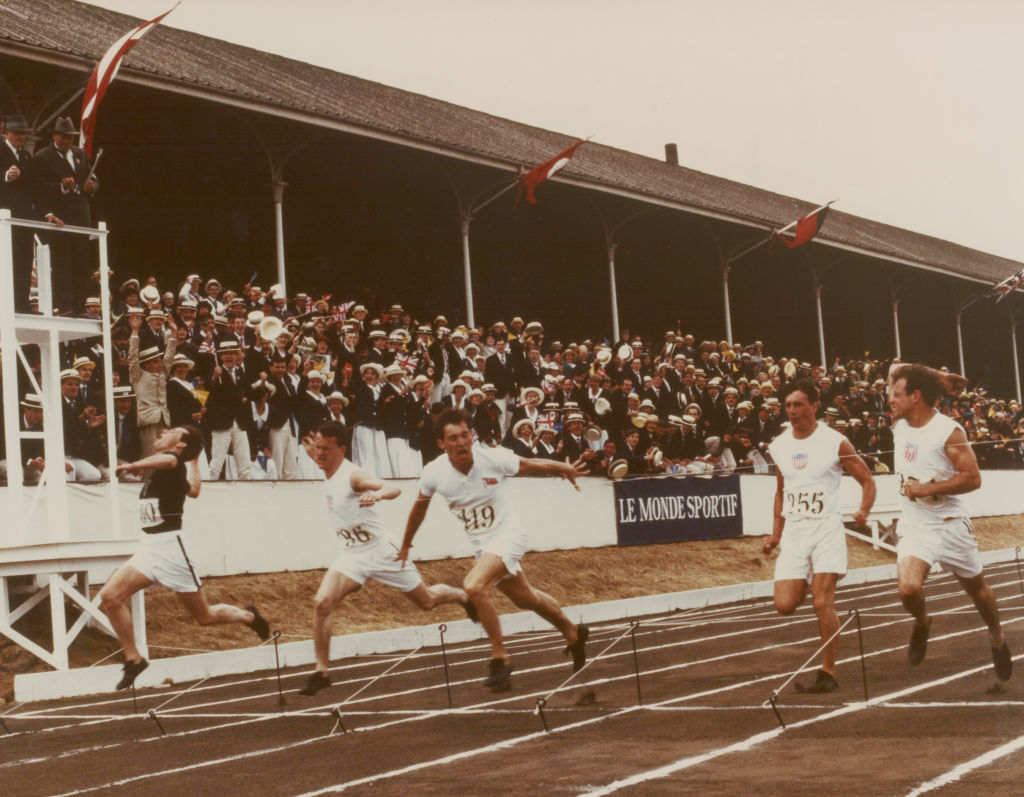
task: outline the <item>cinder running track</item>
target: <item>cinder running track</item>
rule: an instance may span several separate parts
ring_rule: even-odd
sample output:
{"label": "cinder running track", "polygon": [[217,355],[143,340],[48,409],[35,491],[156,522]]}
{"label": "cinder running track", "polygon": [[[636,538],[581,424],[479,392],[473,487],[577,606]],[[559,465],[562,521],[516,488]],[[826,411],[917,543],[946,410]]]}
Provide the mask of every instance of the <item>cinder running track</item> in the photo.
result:
{"label": "cinder running track", "polygon": [[[594,626],[588,649],[593,663],[560,690],[571,669],[555,632],[513,638],[513,690],[495,694],[480,686],[489,652],[481,642],[447,648],[451,709],[440,648],[335,662],[332,687],[309,699],[296,693],[309,670],[281,672],[284,706],[280,706],[276,671],[138,691],[136,704],[129,694],[21,705],[8,711],[0,728],[0,792],[21,797],[64,794],[147,795],[284,795],[337,793],[387,795],[620,794],[855,795],[1020,795],[1024,787],[1024,663],[1007,685],[996,686],[985,628],[951,575],[932,577],[925,588],[934,618],[927,660],[913,668],[905,660],[910,627],[891,582],[840,588],[837,601],[846,625],[840,651],[839,691],[828,695],[799,694],[795,685],[812,681],[817,660],[776,696],[778,715],[765,703],[818,648],[816,617],[808,605],[787,619],[776,615],[769,601],[758,601]],[[1013,651],[1024,652],[1024,599],[1015,563],[987,567]],[[864,645],[865,692],[856,620]],[[542,717],[536,713],[538,699],[547,697]]]}

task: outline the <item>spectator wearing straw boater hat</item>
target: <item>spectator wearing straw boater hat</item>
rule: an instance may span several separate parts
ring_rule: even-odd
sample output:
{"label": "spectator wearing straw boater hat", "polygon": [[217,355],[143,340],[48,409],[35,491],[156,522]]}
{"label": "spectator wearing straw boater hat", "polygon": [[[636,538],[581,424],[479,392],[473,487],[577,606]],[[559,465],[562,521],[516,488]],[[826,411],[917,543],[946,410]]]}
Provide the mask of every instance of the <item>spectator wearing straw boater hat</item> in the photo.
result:
{"label": "spectator wearing straw boater hat", "polygon": [[[40,438],[31,438],[21,437],[20,449],[24,483],[30,485],[37,484],[45,467],[44,452],[44,441]],[[20,403],[21,411],[19,418],[19,432],[43,433],[43,409],[40,396],[32,393],[27,393]],[[8,464],[6,459],[0,458],[0,480],[6,483]],[[0,450],[0,457],[6,454],[6,447]],[[72,467],[65,463],[65,471],[70,472]]]}
{"label": "spectator wearing straw boater hat", "polygon": [[263,380],[257,380],[249,388],[251,418],[246,429],[252,461],[250,478],[254,480],[278,480],[278,473],[270,452],[269,441],[270,428],[269,424],[270,408],[268,400],[275,391],[274,386]]}
{"label": "spectator wearing straw boater hat", "polygon": [[138,425],[143,458],[155,452],[155,444],[160,435],[170,426],[170,416],[167,401],[167,384],[170,374],[170,368],[176,353],[176,340],[172,336],[163,352],[156,346],[140,350],[139,331],[143,322],[141,313],[133,313],[128,316],[130,331],[128,360],[129,378],[136,397]]}
{"label": "spectator wearing straw boater hat", "polygon": [[188,380],[189,375],[195,367],[195,362],[183,354],[177,353],[172,361],[170,370],[171,376],[167,385],[167,401],[170,417],[170,425],[174,427],[192,424],[199,425],[205,413],[205,408],[196,395],[193,385]]}
{"label": "spectator wearing straw boater hat", "polygon": [[411,431],[408,424],[408,418],[411,390],[411,386],[405,383],[406,375],[404,368],[395,362],[384,369],[384,383],[381,389],[381,425],[385,436],[387,451],[393,478],[406,478],[418,476],[422,470],[422,460],[418,452],[410,444]]}
{"label": "spectator wearing straw boater hat", "polygon": [[[113,387],[113,396],[114,414],[112,420],[115,436],[118,463],[136,461],[141,458],[141,449],[135,404],[135,395],[130,386]],[[127,478],[129,474],[121,474],[121,478]]]}
{"label": "spectator wearing straw boater hat", "polygon": [[270,427],[269,436],[269,446],[279,477],[288,480],[298,478],[298,427],[294,417],[298,394],[298,385],[290,379],[287,371],[288,357],[275,353],[271,358],[266,382],[273,386],[274,390],[269,399],[270,411],[268,422]]}
{"label": "spectator wearing straw boater hat", "polygon": [[75,369],[67,369],[60,372],[60,379],[63,433],[65,456],[66,460],[72,467],[69,479],[76,481],[99,481],[103,475],[96,466],[102,460],[102,439],[99,429],[106,418],[102,415],[98,414],[95,407],[86,407],[79,397],[81,378]]}
{"label": "spectator wearing straw boater hat", "polygon": [[383,431],[381,411],[384,394],[383,387],[380,381],[383,376],[383,369],[379,364],[368,362],[359,367],[362,381],[357,388],[351,414],[351,421],[353,425],[352,453],[353,461],[356,465],[381,478],[391,478],[392,471],[388,454],[386,437]]}
{"label": "spectator wearing straw boater hat", "polygon": [[[87,152],[73,144],[78,133],[70,117],[57,118],[52,134],[52,144],[37,152],[31,160],[31,174],[36,191],[35,204],[37,217],[42,217],[60,226],[66,225],[92,227],[91,200],[100,186],[95,176],[90,177],[91,165]],[[75,234],[55,234],[49,235],[50,255],[50,276],[54,302],[63,312],[79,312],[90,290],[89,277],[91,273],[89,241],[86,236]]]}
{"label": "spectator wearing straw boater hat", "polygon": [[[496,352],[485,360],[484,376],[487,382],[495,387],[495,403],[501,412],[502,436],[507,433],[511,419],[511,411],[514,406],[514,398],[518,389],[516,379],[516,369],[507,347],[507,341],[504,337],[500,336],[495,339],[494,347]],[[511,399],[513,407],[508,406]]]}
{"label": "spectator wearing straw boater hat", "polygon": [[232,453],[239,479],[246,480],[250,476],[251,460],[247,435],[245,430],[250,418],[248,390],[252,381],[241,366],[242,354],[236,342],[228,340],[219,344],[217,352],[220,364],[212,370],[209,386],[209,394],[205,406],[204,426],[210,430],[211,444],[210,478],[216,480],[220,478],[228,453]]}
{"label": "spectator wearing straw boater hat", "polygon": [[[35,206],[34,185],[31,178],[30,155],[23,147],[28,135],[33,132],[22,115],[13,115],[6,118],[3,133],[4,139],[0,146],[0,208],[8,208],[14,218],[33,220],[41,217]],[[15,227],[12,231],[12,245],[14,280],[14,300],[15,312],[28,313],[32,311],[29,299],[31,283],[34,229]]]}

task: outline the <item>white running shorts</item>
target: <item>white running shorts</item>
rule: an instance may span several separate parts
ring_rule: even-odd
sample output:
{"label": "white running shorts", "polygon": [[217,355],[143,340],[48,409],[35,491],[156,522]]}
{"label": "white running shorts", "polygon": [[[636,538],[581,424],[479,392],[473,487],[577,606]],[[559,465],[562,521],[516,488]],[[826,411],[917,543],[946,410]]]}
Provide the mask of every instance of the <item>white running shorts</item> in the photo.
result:
{"label": "white running shorts", "polygon": [[977,540],[973,534],[971,520],[961,517],[933,523],[906,524],[901,520],[897,525],[898,542],[897,547],[898,561],[908,557],[918,558],[932,567],[937,563],[962,578],[973,578],[980,574],[983,568]]}
{"label": "white running shorts", "polygon": [[819,521],[799,522],[787,521],[784,527],[778,556],[775,567],[775,580],[808,580],[811,575],[817,573],[835,573],[843,576],[847,572],[848,562],[845,532],[840,516]]}
{"label": "white running shorts", "polygon": [[410,592],[422,583],[422,579],[413,562],[406,562],[403,569],[401,562],[395,560],[398,549],[391,541],[381,540],[377,544],[353,551],[342,549],[329,568],[361,584],[372,578],[387,586],[393,587],[404,593]]}
{"label": "white running shorts", "polygon": [[194,593],[200,589],[201,583],[193,565],[193,558],[188,551],[185,541],[180,532],[174,531],[154,534],[142,533],[139,550],[128,560],[127,564],[139,571],[152,581],[160,584],[175,592],[186,593]]}

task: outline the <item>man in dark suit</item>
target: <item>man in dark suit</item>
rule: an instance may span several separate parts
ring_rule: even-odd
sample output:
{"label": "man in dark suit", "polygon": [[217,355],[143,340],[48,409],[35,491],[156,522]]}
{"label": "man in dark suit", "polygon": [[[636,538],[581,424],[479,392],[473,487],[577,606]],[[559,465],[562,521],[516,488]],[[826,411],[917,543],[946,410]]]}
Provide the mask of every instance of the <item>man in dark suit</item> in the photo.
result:
{"label": "man in dark suit", "polygon": [[[40,215],[60,226],[66,225],[92,227],[90,200],[99,188],[95,177],[90,177],[91,163],[85,151],[73,145],[73,138],[79,134],[69,116],[57,120],[53,132],[53,144],[36,153],[31,162],[36,207]],[[64,312],[81,310],[90,289],[90,247],[86,236],[54,233],[49,236],[51,267],[51,282],[54,302]]]}
{"label": "man in dark suit", "polygon": [[114,387],[114,415],[113,420],[118,462],[134,462],[142,457],[141,441],[138,434],[137,418],[134,403],[134,394],[130,386]]}
{"label": "man in dark suit", "polygon": [[535,345],[526,345],[525,358],[518,363],[516,376],[517,382],[521,387],[540,387],[545,373],[541,360],[540,348]]}
{"label": "man in dark suit", "polygon": [[211,431],[211,479],[218,479],[230,447],[238,469],[238,478],[245,481],[249,478],[251,466],[248,438],[245,429],[251,418],[251,412],[248,406],[250,380],[240,364],[243,355],[234,341],[226,341],[219,346],[217,353],[222,363],[211,374],[210,391],[206,406],[205,424]]}
{"label": "man in dark suit", "polygon": [[484,376],[487,383],[493,385],[495,389],[495,402],[500,410],[502,418],[502,435],[508,431],[508,424],[511,414],[508,407],[508,399],[516,395],[518,391],[515,372],[511,358],[507,350],[507,342],[503,337],[495,340],[495,353],[485,360]]}
{"label": "man in dark suit", "polygon": [[[30,156],[23,148],[27,136],[31,131],[23,116],[10,116],[6,119],[3,142],[0,146],[0,208],[8,208],[14,218],[36,220],[38,216],[35,209]],[[31,312],[29,297],[33,251],[33,229],[15,227],[12,234],[14,266],[14,300],[15,312],[26,313]]]}

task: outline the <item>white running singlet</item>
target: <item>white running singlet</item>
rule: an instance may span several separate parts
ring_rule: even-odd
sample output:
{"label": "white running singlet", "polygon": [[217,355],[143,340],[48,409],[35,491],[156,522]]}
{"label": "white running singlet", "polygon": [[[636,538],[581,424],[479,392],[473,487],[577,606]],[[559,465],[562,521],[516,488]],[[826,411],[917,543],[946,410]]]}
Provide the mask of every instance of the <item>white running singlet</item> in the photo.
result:
{"label": "white running singlet", "polygon": [[358,468],[350,461],[345,459],[331,478],[325,482],[325,498],[329,525],[346,551],[362,550],[381,540],[394,541],[392,536],[380,518],[375,505],[360,506],[359,501],[360,493],[352,489],[351,482],[352,474]]}
{"label": "white running singlet", "polygon": [[[894,462],[901,489],[906,480],[912,478],[921,482],[946,480],[956,475],[957,471],[944,450],[946,442],[956,429],[963,429],[956,421],[940,413],[936,412],[928,422],[920,427],[913,427],[903,419],[898,420],[894,426]],[[962,495],[952,495],[938,496],[934,501],[906,499],[900,490],[900,494],[903,516],[900,524],[936,523],[951,518],[967,518],[970,514],[968,503]]]}
{"label": "white running singlet", "polygon": [[509,505],[504,482],[506,478],[519,472],[520,458],[507,448],[493,448],[473,446],[473,466],[468,474],[463,474],[452,466],[447,454],[442,454],[424,467],[419,488],[421,494],[430,498],[436,491],[444,498],[450,510],[462,524],[471,541],[478,542],[496,532],[520,528],[519,519]]}
{"label": "white running singlet", "polygon": [[839,447],[846,437],[818,421],[815,431],[805,439],[794,438],[792,428],[788,428],[769,445],[769,451],[783,477],[784,494],[782,513],[787,522],[817,521],[839,517],[839,493],[843,468],[839,456]]}

